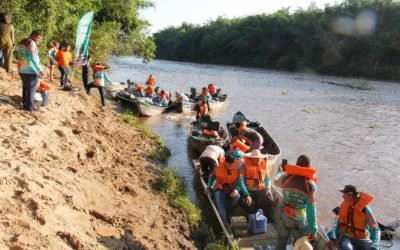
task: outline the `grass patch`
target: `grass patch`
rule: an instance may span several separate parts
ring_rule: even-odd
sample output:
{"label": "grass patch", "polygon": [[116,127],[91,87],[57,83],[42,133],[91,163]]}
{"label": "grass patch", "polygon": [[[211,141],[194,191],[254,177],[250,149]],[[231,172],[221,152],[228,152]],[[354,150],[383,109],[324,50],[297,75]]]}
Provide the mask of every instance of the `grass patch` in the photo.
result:
{"label": "grass patch", "polygon": [[281,90],[281,95],[288,95],[289,94],[289,90],[283,90],[282,92]]}
{"label": "grass patch", "polygon": [[363,79],[359,79],[355,80],[351,81],[353,82],[347,83],[346,82],[345,86],[353,89],[366,90],[373,90],[374,88],[367,80]]}
{"label": "grass patch", "polygon": [[169,150],[165,145],[161,138],[157,135],[156,135],[147,127],[137,123],[137,117],[134,116],[133,113],[129,112],[123,112],[122,117],[123,121],[132,126],[136,127],[142,135],[150,139],[155,143],[155,147],[150,151],[149,156],[154,159],[164,164],[167,163],[168,158],[171,154]]}
{"label": "grass patch", "polygon": [[371,124],[367,127],[371,129],[376,129],[380,128],[380,125],[378,124]]}
{"label": "grass patch", "polygon": [[187,192],[185,184],[183,179],[177,172],[173,170],[168,168],[163,168],[161,176],[161,187],[162,191],[166,194],[170,205],[181,210],[187,217],[189,222],[191,226],[197,227],[201,220],[201,213],[199,208],[191,202],[187,196]]}
{"label": "grass patch", "polygon": [[312,107],[307,107],[303,109],[302,110],[302,111],[310,114],[316,113],[316,110]]}
{"label": "grass patch", "polygon": [[134,113],[128,112],[124,112],[122,115],[122,117],[123,121],[130,125],[135,126],[137,122],[137,118],[132,114]]}
{"label": "grass patch", "polygon": [[189,223],[194,226],[198,226],[200,221],[201,221],[201,214],[200,210],[196,205],[191,202],[187,196],[179,196],[171,200],[171,202],[170,202],[172,206],[181,209],[188,217]]}

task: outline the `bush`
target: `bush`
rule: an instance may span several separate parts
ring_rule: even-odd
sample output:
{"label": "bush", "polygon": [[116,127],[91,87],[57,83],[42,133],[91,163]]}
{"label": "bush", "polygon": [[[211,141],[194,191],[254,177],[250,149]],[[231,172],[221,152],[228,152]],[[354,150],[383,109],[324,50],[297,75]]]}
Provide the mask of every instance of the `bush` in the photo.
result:
{"label": "bush", "polygon": [[136,127],[139,131],[141,134],[150,139],[155,143],[155,147],[150,151],[149,156],[154,159],[164,164],[166,164],[168,159],[170,155],[171,154],[169,150],[165,145],[161,138],[153,133],[148,127],[138,124],[137,123],[137,118],[130,112],[123,112],[122,117],[123,121],[132,126]]}
{"label": "bush", "polygon": [[359,80],[355,80],[349,83],[345,84],[345,86],[350,88],[362,90],[373,90],[374,88],[369,82],[363,79],[357,79]]}

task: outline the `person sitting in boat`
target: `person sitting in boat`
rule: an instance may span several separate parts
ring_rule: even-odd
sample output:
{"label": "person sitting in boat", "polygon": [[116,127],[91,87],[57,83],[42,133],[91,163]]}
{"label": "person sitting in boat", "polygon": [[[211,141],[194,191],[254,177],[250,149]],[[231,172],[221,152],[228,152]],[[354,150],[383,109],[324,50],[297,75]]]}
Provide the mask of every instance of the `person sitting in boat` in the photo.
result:
{"label": "person sitting in boat", "polygon": [[244,154],[244,162],[241,168],[240,189],[243,195],[242,204],[243,208],[249,213],[256,213],[260,207],[269,219],[267,220],[273,221],[272,209],[273,198],[271,190],[270,176],[268,171],[267,164],[267,155],[261,153],[260,150],[254,150],[249,153]]}
{"label": "person sitting in boat", "polygon": [[339,208],[339,216],[333,229],[329,235],[332,242],[327,244],[332,247],[334,239],[338,243],[340,247],[339,249],[348,250],[357,249],[362,250],[379,249],[380,233],[381,235],[380,229],[371,209],[368,205],[373,199],[373,197],[363,192],[357,192],[356,186],[350,185],[346,185],[342,191],[341,189],[343,200]]}
{"label": "person sitting in boat", "polygon": [[235,160],[242,159],[243,159],[244,155],[244,153],[248,151],[249,147],[243,143],[240,139],[238,139],[234,141],[230,146],[229,152],[232,152],[233,155]]}
{"label": "person sitting in boat", "polygon": [[212,172],[219,164],[223,159],[225,154],[224,150],[220,147],[216,145],[208,145],[202,153],[199,158],[200,168],[201,171],[203,176],[209,176]]}
{"label": "person sitting in boat", "polygon": [[153,88],[154,88],[156,84],[156,80],[154,76],[153,76],[151,73],[146,81],[146,85],[153,86]]}
{"label": "person sitting in boat", "polygon": [[305,155],[300,155],[297,160],[296,165],[286,165],[284,170],[281,164],[275,177],[275,183],[277,186],[282,188],[283,200],[280,213],[280,219],[278,223],[278,248],[276,249],[282,250],[286,249],[287,241],[292,233],[294,242],[298,239],[308,234],[308,239],[312,240],[316,237],[317,227],[316,200],[316,184],[317,180],[316,175],[316,170],[311,167],[311,162],[309,157]]}
{"label": "person sitting in boat", "polygon": [[196,91],[196,89],[192,87],[190,89],[190,93],[189,98],[193,100],[196,100],[197,96]]}
{"label": "person sitting in boat", "polygon": [[136,84],[135,86],[135,90],[133,92],[134,96],[137,97],[145,97],[145,94],[143,88],[140,84]]}
{"label": "person sitting in boat", "polygon": [[175,99],[176,103],[189,102],[189,99],[185,94],[180,91],[176,91],[175,95]]}
{"label": "person sitting in boat", "polygon": [[203,100],[197,104],[195,108],[196,114],[196,119],[202,118],[203,117],[209,115],[209,108],[207,104],[207,101],[205,100]]}
{"label": "person sitting in boat", "polygon": [[[220,162],[219,166],[215,168],[209,178],[208,182],[208,186],[205,191],[207,195],[212,189],[214,192],[214,197],[218,212],[224,225],[229,225],[228,220],[228,216],[236,207],[240,199],[240,195],[238,189],[235,188],[237,182],[239,178],[239,168],[242,164],[242,160],[235,161],[232,154],[226,155],[224,160]],[[227,200],[230,201],[230,206],[229,204],[227,211],[225,205]]]}
{"label": "person sitting in boat", "polygon": [[213,84],[215,83],[209,83],[207,88],[210,95],[212,96],[216,93],[216,89],[217,89],[215,85]]}
{"label": "person sitting in boat", "polygon": [[154,87],[152,85],[148,85],[145,89],[145,96],[148,97],[152,97],[154,94]]}
{"label": "person sitting in boat", "polygon": [[160,106],[166,107],[167,106],[169,102],[168,97],[169,99],[169,92],[165,91],[166,90],[161,90],[159,94],[158,93],[158,98]]}
{"label": "person sitting in boat", "polygon": [[203,87],[202,90],[202,92],[200,94],[200,100],[211,100],[212,98],[208,91],[207,87]]}
{"label": "person sitting in boat", "polygon": [[217,101],[218,101],[221,96],[222,96],[222,92],[221,88],[217,88],[216,93],[212,95],[212,98]]}
{"label": "person sitting in boat", "polygon": [[202,135],[205,137],[210,138],[219,139],[220,137],[219,133],[217,132],[219,131],[207,129],[203,129],[202,131]]}
{"label": "person sitting in boat", "polygon": [[264,141],[262,135],[255,130],[251,128],[247,127],[247,122],[245,121],[240,122],[242,123],[237,123],[236,126],[238,129],[238,134],[237,139],[240,139],[245,141],[250,146],[249,150],[251,151],[257,149],[262,149],[263,145],[262,147]]}
{"label": "person sitting in boat", "polygon": [[215,88],[217,87],[213,84],[215,83],[210,83],[207,88],[210,95],[211,95],[212,99],[217,100],[218,100],[221,93],[221,89],[219,88]]}

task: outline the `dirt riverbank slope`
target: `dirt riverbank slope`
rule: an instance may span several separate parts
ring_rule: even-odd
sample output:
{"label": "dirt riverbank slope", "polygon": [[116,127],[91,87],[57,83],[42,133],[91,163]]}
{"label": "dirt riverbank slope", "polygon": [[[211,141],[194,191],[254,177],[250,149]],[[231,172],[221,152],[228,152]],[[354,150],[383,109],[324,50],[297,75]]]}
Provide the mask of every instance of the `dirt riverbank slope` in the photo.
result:
{"label": "dirt riverbank slope", "polygon": [[0,236],[0,249],[169,249],[195,249],[189,237],[190,230],[181,213],[168,205],[165,197],[155,188],[160,172],[160,165],[148,156],[153,143],[134,128],[124,123],[119,115],[107,108],[102,110],[95,88],[91,97],[81,92],[65,92],[58,89],[58,82],[53,84],[49,105],[37,112],[29,113],[21,109],[21,83],[16,72],[11,75],[0,69]]}

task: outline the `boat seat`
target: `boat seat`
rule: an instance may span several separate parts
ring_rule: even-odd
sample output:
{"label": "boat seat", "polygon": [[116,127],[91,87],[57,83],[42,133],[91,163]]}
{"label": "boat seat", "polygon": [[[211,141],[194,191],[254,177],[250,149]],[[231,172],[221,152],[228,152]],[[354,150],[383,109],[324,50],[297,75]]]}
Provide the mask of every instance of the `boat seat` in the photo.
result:
{"label": "boat seat", "polygon": [[208,122],[207,128],[208,130],[219,131],[220,125],[220,123],[215,121],[212,121]]}

